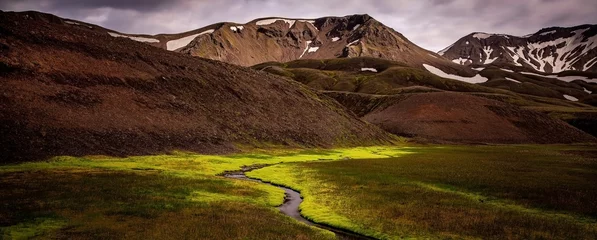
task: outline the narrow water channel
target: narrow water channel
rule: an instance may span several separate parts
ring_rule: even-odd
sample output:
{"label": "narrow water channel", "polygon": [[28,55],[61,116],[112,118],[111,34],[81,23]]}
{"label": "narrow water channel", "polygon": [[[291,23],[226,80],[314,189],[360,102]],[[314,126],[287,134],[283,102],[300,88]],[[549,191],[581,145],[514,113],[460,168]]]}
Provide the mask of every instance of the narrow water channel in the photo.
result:
{"label": "narrow water channel", "polygon": [[282,205],[278,207],[281,212],[301,222],[305,223],[309,225],[328,230],[336,234],[337,239],[346,240],[351,240],[374,239],[369,237],[339,229],[325,225],[315,223],[303,217],[300,213],[299,207],[303,200],[299,192],[296,191],[289,188],[284,187],[264,182],[260,180],[247,177],[245,173],[252,170],[259,169],[257,168],[250,168],[244,169],[244,167],[242,171],[227,173],[222,176],[229,178],[239,179],[251,181],[255,181],[274,186],[284,190],[285,192],[285,199]]}

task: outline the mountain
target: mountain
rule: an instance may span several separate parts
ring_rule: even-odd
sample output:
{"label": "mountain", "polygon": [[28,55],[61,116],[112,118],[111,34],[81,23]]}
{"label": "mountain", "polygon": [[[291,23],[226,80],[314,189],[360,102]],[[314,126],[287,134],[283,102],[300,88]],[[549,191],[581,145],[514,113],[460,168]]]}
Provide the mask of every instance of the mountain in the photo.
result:
{"label": "mountain", "polygon": [[413,66],[421,67],[425,63],[442,69],[448,72],[460,72],[466,75],[474,75],[472,71],[447,61],[436,54],[420,47],[409,41],[406,37],[376,20],[368,15],[353,15],[342,17],[326,17],[315,19],[265,18],[257,19],[244,24],[234,23],[219,23],[184,33],[176,34],[162,34],[153,36],[145,35],[131,35],[122,33],[108,32],[111,36],[129,38],[133,40],[140,41],[169,50],[243,66],[250,66],[266,62],[286,62],[301,59],[321,59],[363,57],[372,57],[398,61]]}
{"label": "mountain", "polygon": [[[597,108],[581,103],[568,100],[566,97],[590,95],[582,90],[583,86],[597,90],[597,86],[580,81],[571,83],[534,76],[527,76],[493,67],[480,71],[480,75],[486,76],[487,82],[478,84],[442,77],[419,68],[411,67],[406,64],[383,59],[358,57],[353,58],[318,60],[299,60],[283,63],[267,63],[256,65],[251,68],[294,79],[335,99],[363,119],[397,135],[421,139],[426,142],[475,143],[563,143],[596,141],[593,137],[579,129],[595,134]],[[518,79],[525,82],[515,83],[509,78]],[[574,124],[578,129],[566,123]]]}
{"label": "mountain", "polygon": [[450,46],[437,53],[457,64],[467,65],[510,64],[547,73],[556,73],[569,70],[597,72],[597,25],[581,25],[567,28],[555,27],[543,29],[533,34],[521,37],[503,34],[472,33],[460,39]]}
{"label": "mountain", "polygon": [[380,129],[361,120],[332,99],[292,80],[230,64],[167,51],[125,38],[111,36],[98,26],[63,19],[52,15],[35,12],[0,12],[0,140],[0,158],[2,163],[29,160],[37,160],[59,155],[132,155],[166,153],[174,150],[193,151],[203,153],[221,153],[239,151],[238,146],[259,146],[264,143],[308,147],[325,147],[390,143],[394,138]]}
{"label": "mountain", "polygon": [[386,26],[367,15],[354,15],[343,17],[328,17],[308,20],[275,18],[258,19],[243,25],[231,24],[224,24],[209,35],[202,35],[186,46],[178,50],[184,53],[232,63],[247,66],[270,61],[285,62],[300,59],[322,59],[367,56],[399,61],[407,63],[418,64],[429,61],[437,61],[435,54],[421,48],[412,43],[401,34]]}

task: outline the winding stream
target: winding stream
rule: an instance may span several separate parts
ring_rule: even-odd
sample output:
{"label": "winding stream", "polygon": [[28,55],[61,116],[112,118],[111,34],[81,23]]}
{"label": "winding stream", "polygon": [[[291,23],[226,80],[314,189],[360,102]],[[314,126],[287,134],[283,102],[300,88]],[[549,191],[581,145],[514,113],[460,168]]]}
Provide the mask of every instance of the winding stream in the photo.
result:
{"label": "winding stream", "polygon": [[264,182],[260,180],[247,177],[245,173],[254,170],[265,167],[267,166],[253,166],[251,167],[243,167],[243,169],[239,171],[233,172],[227,172],[222,176],[229,178],[260,182],[261,183],[266,184],[277,187],[285,191],[285,196],[284,203],[278,207],[281,212],[299,221],[309,225],[328,230],[336,234],[337,239],[346,240],[351,240],[374,239],[374,238],[369,237],[355,233],[325,225],[316,223],[309,220],[303,217],[300,213],[299,206],[303,200],[299,192],[292,189],[269,183]]}

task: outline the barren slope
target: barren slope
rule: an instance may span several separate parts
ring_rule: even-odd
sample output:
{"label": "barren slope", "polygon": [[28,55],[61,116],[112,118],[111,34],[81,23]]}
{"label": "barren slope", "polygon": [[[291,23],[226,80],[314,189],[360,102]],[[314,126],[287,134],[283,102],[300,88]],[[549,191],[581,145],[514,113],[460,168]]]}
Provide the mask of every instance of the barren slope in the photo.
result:
{"label": "barren slope", "polygon": [[559,120],[552,118],[545,114],[520,108],[510,104],[462,93],[449,92],[417,93],[386,96],[336,92],[327,93],[351,109],[365,120],[377,125],[385,130],[398,135],[425,139],[425,141],[440,142],[475,143],[558,143],[595,142],[595,138]]}
{"label": "barren slope", "polygon": [[390,139],[382,130],[359,120],[334,101],[293,81],[245,68],[170,52],[124,38],[116,38],[95,29],[64,23],[64,19],[45,14],[30,13],[0,13],[0,142],[0,162],[37,159],[55,155],[81,155],[96,154],[119,155],[149,154],[180,150],[204,152],[222,152],[235,151],[235,144],[259,145],[263,143],[308,146],[350,145],[385,142]]}

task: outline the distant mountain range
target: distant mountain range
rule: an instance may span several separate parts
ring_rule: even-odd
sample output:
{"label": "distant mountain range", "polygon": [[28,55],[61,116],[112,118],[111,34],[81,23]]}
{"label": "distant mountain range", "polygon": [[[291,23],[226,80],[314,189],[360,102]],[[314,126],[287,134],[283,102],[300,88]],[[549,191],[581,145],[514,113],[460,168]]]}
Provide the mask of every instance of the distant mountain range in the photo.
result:
{"label": "distant mountain range", "polygon": [[464,68],[456,65],[478,67],[484,65],[513,65],[544,73],[557,73],[571,70],[591,72],[597,72],[597,25],[583,25],[567,28],[555,27],[543,29],[534,34],[520,37],[504,34],[471,33],[436,54],[420,47],[410,41],[404,36],[368,15],[353,15],[342,17],[326,17],[314,19],[296,19],[277,17],[256,19],[244,24],[227,22],[217,23],[201,28],[179,34],[135,35],[120,33],[100,27],[72,20],[65,21],[65,23],[85,27],[94,27],[114,37],[123,37],[172,51],[226,62],[244,66],[249,66],[266,62],[286,62],[301,59],[323,59],[357,57],[373,57],[396,61],[419,67],[427,65],[447,73],[468,76],[475,75],[469,68]]}
{"label": "distant mountain range", "polygon": [[249,66],[266,62],[286,62],[301,59],[321,59],[363,57],[373,57],[397,61],[421,68],[425,64],[439,68],[448,73],[458,73],[466,75],[475,75],[470,69],[448,61],[435,53],[424,49],[409,41],[406,37],[376,20],[368,15],[353,15],[342,17],[326,17],[314,19],[295,19],[274,17],[257,19],[244,24],[227,22],[214,24],[198,29],[178,34],[136,35],[121,33],[84,23],[71,20],[64,22],[81,27],[93,27],[114,37],[124,37],[168,50],[244,66]]}
{"label": "distant mountain range", "polygon": [[456,63],[464,65],[486,65],[495,63],[502,64],[509,64],[526,67],[540,72],[551,73],[556,73],[569,70],[597,72],[597,25],[582,25],[568,28],[556,27],[543,29],[533,34],[522,37],[502,34],[472,33],[460,39],[450,46],[438,53],[444,57]]}
{"label": "distant mountain range", "polygon": [[[551,58],[568,59],[572,69],[586,65],[586,70],[594,69],[590,54],[594,54],[594,27],[579,27],[566,33],[543,31],[527,39],[474,33],[462,44],[470,45],[471,63],[453,62],[452,52],[457,52],[457,44],[443,52],[444,57],[417,46],[399,33],[366,15],[309,19],[263,18],[245,24],[219,23],[181,34],[135,35],[121,33],[95,25],[37,12],[0,12],[0,144],[1,161],[22,161],[60,155],[131,155],[165,153],[177,150],[211,153],[236,152],[239,146],[258,146],[262,143],[300,147],[332,147],[393,143],[398,135],[424,142],[455,143],[551,143],[596,142],[597,131],[597,74],[593,72],[564,71],[558,74],[541,73],[520,57],[514,65],[498,57],[499,44],[484,46],[497,41],[526,43],[538,37],[553,38],[554,48],[545,39],[544,47],[522,52],[528,59],[535,53],[545,56],[546,49],[553,53],[566,48],[569,39],[575,49]],[[553,66],[545,64],[538,69],[553,71]]]}

